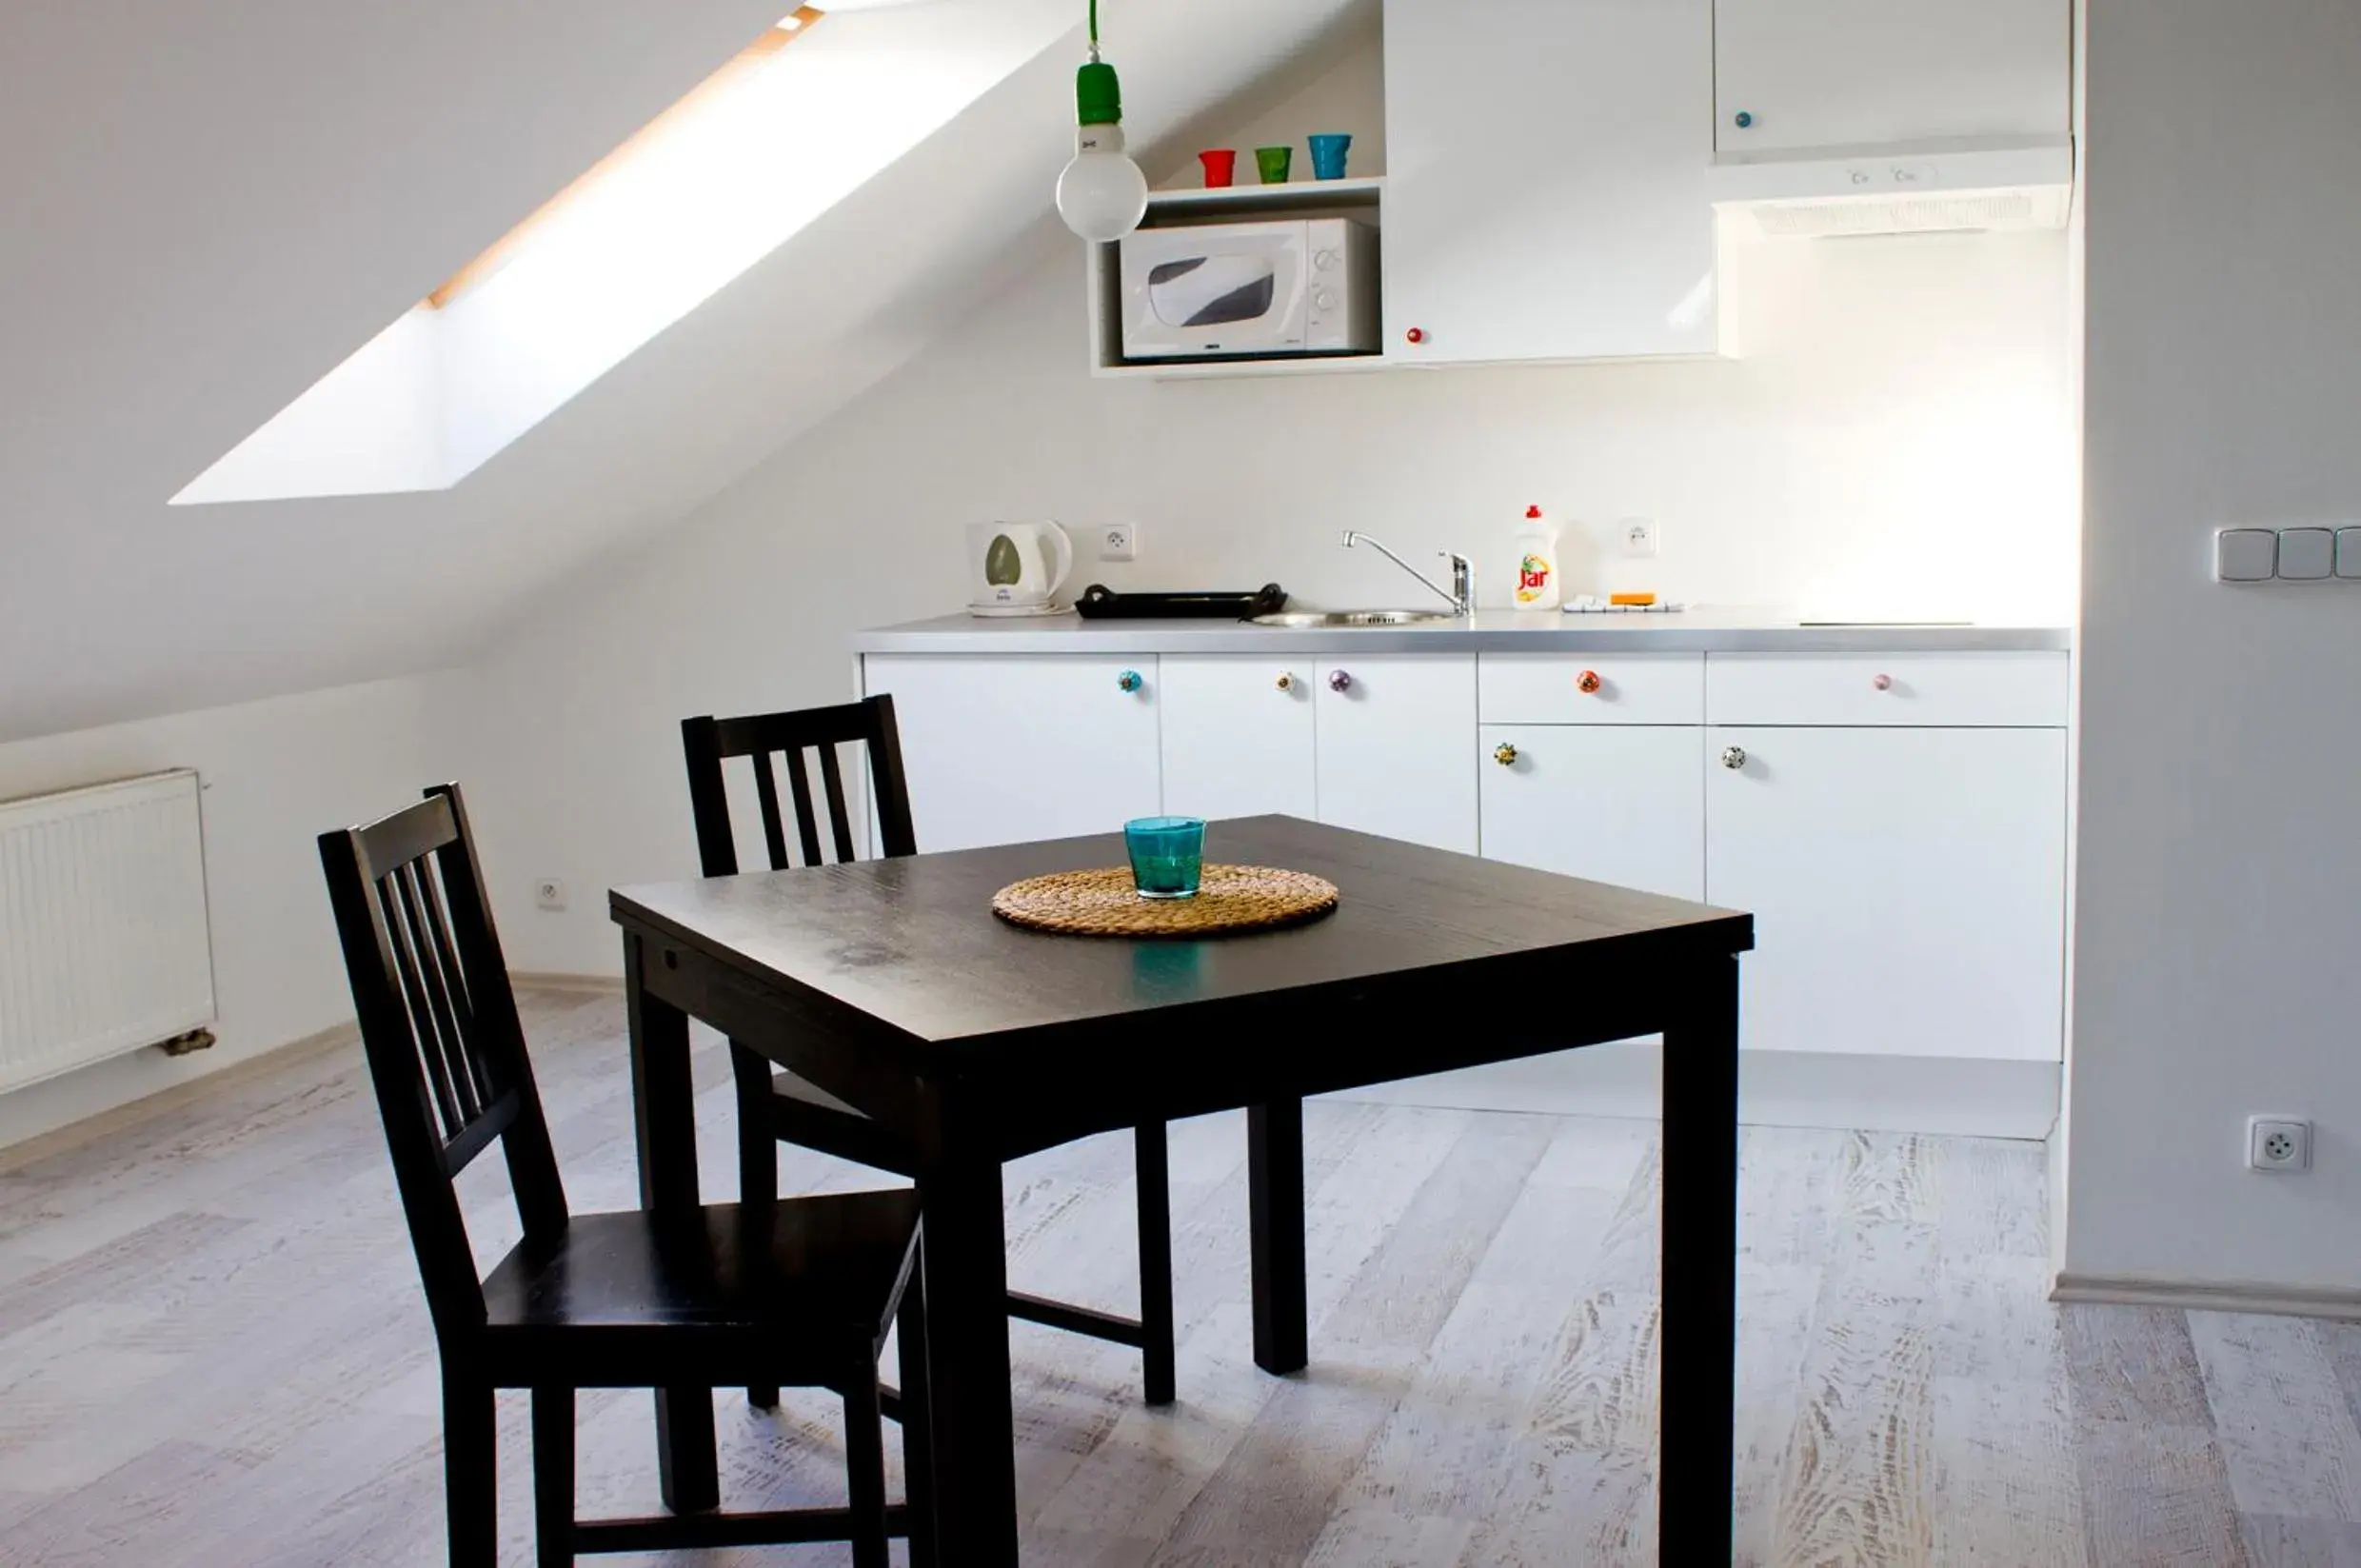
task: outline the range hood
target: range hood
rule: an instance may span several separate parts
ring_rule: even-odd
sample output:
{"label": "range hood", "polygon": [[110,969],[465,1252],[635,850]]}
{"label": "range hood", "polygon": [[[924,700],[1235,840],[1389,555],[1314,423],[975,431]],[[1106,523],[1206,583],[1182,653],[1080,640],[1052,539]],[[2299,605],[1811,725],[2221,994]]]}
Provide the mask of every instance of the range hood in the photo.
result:
{"label": "range hood", "polygon": [[1712,178],[1716,205],[1725,223],[1736,230],[1768,239],[1951,231],[2052,229],[2065,227],[2073,199],[2073,149],[2070,140],[2035,144],[1966,142],[1889,149],[1827,149],[1789,154],[1716,160]]}

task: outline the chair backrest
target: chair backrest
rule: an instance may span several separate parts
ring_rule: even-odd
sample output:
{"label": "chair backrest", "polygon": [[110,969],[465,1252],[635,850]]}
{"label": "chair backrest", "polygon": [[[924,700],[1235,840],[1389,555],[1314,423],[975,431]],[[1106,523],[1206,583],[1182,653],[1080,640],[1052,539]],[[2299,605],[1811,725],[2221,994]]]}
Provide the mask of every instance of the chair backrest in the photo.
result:
{"label": "chair backrest", "polygon": [[816,754],[836,862],[858,859],[838,757],[840,744],[862,744],[868,759],[872,798],[883,853],[889,858],[917,853],[891,696],[881,694],[852,705],[723,720],[707,716],[683,720],[683,739],[703,872],[707,877],[734,875],[741,869],[730,815],[723,764],[727,758],[751,758],[770,868],[784,870],[792,866],[773,760],[784,755],[803,865],[823,863],[823,852],[805,753]]}
{"label": "chair backrest", "polygon": [[565,1231],[565,1201],[460,792],[454,784],[428,788],[422,803],[368,824],[322,834],[319,846],[368,1064],[409,1229],[438,1333],[446,1337],[485,1321],[485,1304],[453,1181],[493,1141],[502,1142],[526,1235],[537,1241]]}

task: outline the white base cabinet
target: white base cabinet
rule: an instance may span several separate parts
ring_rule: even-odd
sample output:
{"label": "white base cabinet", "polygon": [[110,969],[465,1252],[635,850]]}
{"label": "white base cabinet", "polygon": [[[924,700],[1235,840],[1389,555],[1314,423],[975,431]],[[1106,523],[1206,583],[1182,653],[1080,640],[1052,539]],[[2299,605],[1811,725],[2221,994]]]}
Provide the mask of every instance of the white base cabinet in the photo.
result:
{"label": "white base cabinet", "polygon": [[1389,837],[1471,854],[1478,850],[1478,765],[1469,742],[1477,727],[1477,660],[1475,655],[1339,655],[1321,661],[1315,695],[1319,821]]}
{"label": "white base cabinet", "polygon": [[865,691],[892,693],[919,849],[938,851],[1110,831],[1130,818],[1157,814],[1161,792],[1155,660],[1077,655],[957,657],[870,655],[865,660]]}
{"label": "white base cabinet", "polygon": [[[920,848],[929,850],[1114,831],[1125,819],[1165,811],[1213,818],[1280,813],[1753,913],[1757,945],[1740,963],[1748,1120],[2039,1137],[2055,1109],[2063,1007],[2069,661],[2063,653],[1536,655],[1313,652],[1115,657],[1081,652],[1040,655],[866,655],[865,689],[894,693]],[[1397,1086],[1379,1097],[1440,1104],[1589,1106],[1598,1114],[1650,1114],[1656,1048],[1632,1042]],[[1536,1004],[1579,1008],[1572,995]]]}
{"label": "white base cabinet", "polygon": [[1489,858],[1693,901],[1704,899],[1705,845],[1702,728],[1692,726],[1486,724],[1481,730],[1481,824],[1483,852]]}
{"label": "white base cabinet", "polygon": [[1318,818],[1313,663],[1307,660],[1243,655],[1167,655],[1159,659],[1163,810],[1210,819],[1275,813]]}
{"label": "white base cabinet", "polygon": [[1747,1049],[2055,1061],[2061,1056],[2064,945],[2066,737],[2061,729],[1716,726],[1708,734],[1706,899],[1755,914],[1757,949],[1741,963],[1742,1037]]}

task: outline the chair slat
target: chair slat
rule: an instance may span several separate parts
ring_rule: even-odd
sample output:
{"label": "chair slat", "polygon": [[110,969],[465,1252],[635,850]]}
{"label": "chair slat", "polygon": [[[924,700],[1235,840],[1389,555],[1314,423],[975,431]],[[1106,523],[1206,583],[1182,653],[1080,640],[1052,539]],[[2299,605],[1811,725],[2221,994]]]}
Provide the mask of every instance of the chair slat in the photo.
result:
{"label": "chair slat", "polygon": [[461,1098],[469,1104],[469,1120],[481,1115],[495,1098],[483,1059],[483,1048],[465,1005],[464,965],[446,935],[438,936],[428,913],[433,884],[432,857],[426,857],[408,866],[413,928],[418,931],[422,956],[427,962],[430,1000],[439,997],[450,1015],[444,1036]]}
{"label": "chair slat", "polygon": [[817,749],[839,863],[851,863],[857,858],[850,827],[844,790],[835,744],[821,744]]}
{"label": "chair slat", "polygon": [[[471,1122],[479,1116],[488,1099],[471,1061],[469,1042],[461,1031],[458,1015],[452,1004],[446,968],[456,968],[456,958],[438,942],[427,917],[418,861],[398,868],[391,877],[415,943],[417,966],[435,1033],[442,1044],[464,1121]],[[465,1128],[453,1128],[453,1136]]]}
{"label": "chair slat", "polygon": [[806,865],[817,865],[823,863],[814,806],[804,757],[800,747],[790,747],[784,753],[792,790],[801,843]]}
{"label": "chair slat", "polygon": [[423,1065],[439,1117],[441,1141],[446,1142],[463,1128],[465,1118],[454,1090],[446,1060],[433,1035],[433,1026],[419,975],[405,914],[388,877],[377,883],[377,896],[394,959],[400,991],[407,1010],[413,1047]]}
{"label": "chair slat", "polygon": [[447,917],[442,879],[432,857],[414,863],[423,894],[427,926],[435,952],[444,956],[448,998],[466,1049],[466,1062],[476,1086],[479,1104],[488,1107],[506,1086],[498,1082],[485,1042],[479,1033],[474,996],[466,963],[453,937],[454,925]]}
{"label": "chair slat", "polygon": [[771,755],[758,751],[752,757],[767,851],[773,869],[786,869],[789,865]]}

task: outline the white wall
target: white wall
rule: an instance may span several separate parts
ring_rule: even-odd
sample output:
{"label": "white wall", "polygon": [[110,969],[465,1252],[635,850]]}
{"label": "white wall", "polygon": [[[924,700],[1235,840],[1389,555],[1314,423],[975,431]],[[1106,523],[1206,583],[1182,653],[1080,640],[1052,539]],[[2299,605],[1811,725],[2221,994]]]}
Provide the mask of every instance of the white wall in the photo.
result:
{"label": "white wall", "polygon": [[[526,613],[485,665],[478,816],[514,963],[527,969],[605,972],[617,963],[601,890],[614,883],[681,876],[695,866],[675,728],[680,716],[843,700],[854,688],[847,637],[857,627],[959,608],[962,524],[992,517],[1134,522],[1142,527],[1137,565],[1082,565],[1077,579],[1132,586],[1253,586],[1274,578],[1314,604],[1416,603],[1420,592],[1372,553],[1339,550],[1339,527],[1365,527],[1414,557],[1447,545],[1475,555],[1495,603],[1504,596],[1510,536],[1527,503],[1582,526],[1563,552],[1575,586],[1653,586],[1683,599],[1898,615],[1952,610],[2059,624],[2071,615],[2073,572],[2062,235],[1850,240],[1758,249],[1734,259],[1724,288],[1756,352],[1743,362],[1509,368],[1186,383],[1095,381],[1088,376],[1080,262],[1070,240],[1044,246],[1029,275],[986,310],[644,549],[565,586]],[[1340,128],[1358,134],[1356,172],[1377,172],[1381,117],[1375,40],[1213,146]],[[1655,564],[1605,558],[1597,543],[1617,517],[1657,518],[1665,545]],[[544,874],[571,883],[573,907],[548,915],[520,896]]]}
{"label": "white wall", "polygon": [[450,776],[455,758],[440,716],[450,704],[449,675],[342,687],[0,745],[0,800],[169,767],[193,767],[199,773],[219,1021],[215,1047],[176,1061],[147,1049],[0,1097],[0,1146],[92,1115],[335,1025],[352,1014],[314,844],[316,833],[406,805],[423,785]]}
{"label": "white wall", "polygon": [[[2084,574],[2080,837],[2066,1261],[2069,1274],[2361,1290],[2361,1071],[2353,1007],[2361,901],[2353,827],[2361,777],[2361,598],[2348,588],[2229,588],[2209,582],[2210,533],[2219,525],[2349,522],[2361,516],[2361,302],[2351,262],[2361,250],[2361,11],[2348,0],[2090,0]],[[2314,1170],[2304,1178],[2256,1176],[2241,1169],[2244,1117],[2285,1111],[2318,1120]]]}

